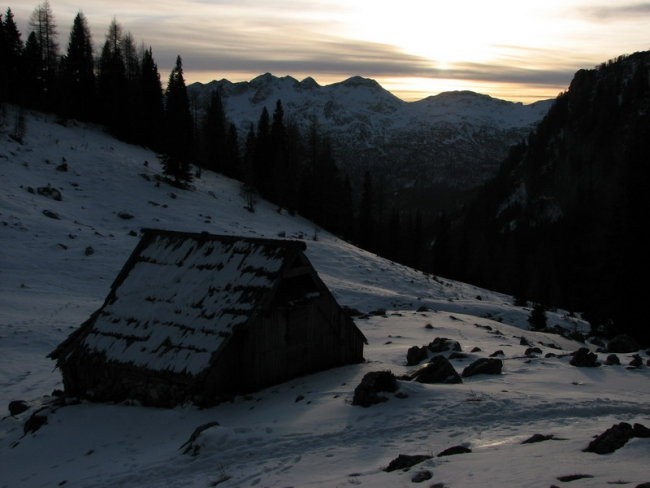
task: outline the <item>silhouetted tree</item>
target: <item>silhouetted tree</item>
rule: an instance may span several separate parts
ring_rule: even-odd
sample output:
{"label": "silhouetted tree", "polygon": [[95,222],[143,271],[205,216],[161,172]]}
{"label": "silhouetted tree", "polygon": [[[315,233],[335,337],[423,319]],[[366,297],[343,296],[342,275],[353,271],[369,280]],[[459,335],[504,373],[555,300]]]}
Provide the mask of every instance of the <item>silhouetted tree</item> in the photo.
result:
{"label": "silhouetted tree", "polygon": [[5,101],[10,101],[14,102],[19,100],[21,91],[21,58],[23,50],[23,45],[20,34],[15,23],[13,14],[10,8],[7,8],[4,20],[0,17],[0,102]]}
{"label": "silhouetted tree", "polygon": [[244,152],[242,164],[242,181],[241,192],[246,202],[246,207],[249,211],[254,212],[255,208],[256,182],[255,167],[255,149],[256,147],[255,132],[253,125],[251,124],[248,130],[244,148]]}
{"label": "silhouetted tree", "polygon": [[43,89],[42,76],[43,72],[42,65],[41,50],[35,33],[32,31],[29,35],[25,45],[22,57],[22,94],[21,98],[25,105],[33,107],[39,107],[43,98]]}
{"label": "silhouetted tree", "polygon": [[163,93],[159,73],[151,48],[145,50],[142,56],[141,79],[141,112],[139,118],[139,131],[141,142],[144,144],[157,149],[160,145],[164,114]]}
{"label": "silhouetted tree", "polygon": [[178,56],[174,67],[171,71],[165,95],[165,143],[166,155],[164,159],[164,170],[167,175],[172,176],[177,184],[185,184],[191,180],[189,161],[192,144],[193,119],[190,111],[189,100],[182,67],[182,58]]}
{"label": "silhouetted tree", "polygon": [[267,197],[271,186],[272,166],[270,136],[270,119],[268,111],[264,106],[258,121],[255,139],[255,148],[253,158],[253,166],[255,177],[255,187],[263,197]]}
{"label": "silhouetted tree", "polygon": [[364,175],[362,193],[360,202],[358,219],[359,243],[363,248],[373,250],[375,246],[375,228],[376,222],[375,217],[374,198],[371,175],[367,170]]}
{"label": "silhouetted tree", "polygon": [[223,173],[230,177],[241,180],[243,177],[241,165],[241,160],[239,150],[239,143],[238,132],[235,124],[231,123],[229,125],[226,143],[226,166]]}
{"label": "silhouetted tree", "polygon": [[93,117],[96,112],[95,83],[93,49],[90,31],[85,16],[80,11],[74,19],[67,50],[67,54],[63,60],[63,99],[62,110],[65,115],[83,120],[87,120]]}
{"label": "silhouetted tree", "polygon": [[536,303],[533,308],[528,319],[528,321],[535,330],[540,330],[545,328],[547,324],[547,320],[545,308],[541,303]]}
{"label": "silhouetted tree", "polygon": [[213,171],[219,172],[223,172],[228,165],[226,160],[227,156],[226,144],[227,142],[227,122],[220,94],[218,90],[214,90],[211,95],[209,104],[204,116],[202,125],[200,145],[201,160],[203,166]]}
{"label": "silhouetted tree", "polygon": [[48,102],[53,102],[54,97],[53,94],[55,86],[58,64],[58,49],[56,23],[48,0],[44,0],[33,12],[29,23],[35,35],[40,57],[40,73],[38,77],[38,81],[40,85],[40,95],[38,103],[42,105]]}
{"label": "silhouetted tree", "polygon": [[114,18],[110,25],[100,57],[97,81],[101,119],[115,135],[123,138],[128,131],[128,122],[126,121],[127,89],[126,69],[122,53],[122,29]]}

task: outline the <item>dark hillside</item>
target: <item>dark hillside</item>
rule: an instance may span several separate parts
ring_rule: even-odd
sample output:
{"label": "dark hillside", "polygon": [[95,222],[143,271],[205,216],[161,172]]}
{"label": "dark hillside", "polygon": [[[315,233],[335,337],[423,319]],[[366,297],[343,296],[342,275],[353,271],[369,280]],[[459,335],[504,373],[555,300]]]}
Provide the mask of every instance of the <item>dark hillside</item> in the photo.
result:
{"label": "dark hillside", "polygon": [[650,52],[640,52],[613,60],[594,69],[577,72],[567,92],[560,95],[547,115],[527,142],[512,149],[495,179],[485,186],[456,230],[451,275],[511,293],[517,297],[587,312],[592,322],[609,325],[610,332],[625,331],[648,340],[650,328],[642,304],[648,299],[647,256],[649,246],[647,229],[650,151]]}

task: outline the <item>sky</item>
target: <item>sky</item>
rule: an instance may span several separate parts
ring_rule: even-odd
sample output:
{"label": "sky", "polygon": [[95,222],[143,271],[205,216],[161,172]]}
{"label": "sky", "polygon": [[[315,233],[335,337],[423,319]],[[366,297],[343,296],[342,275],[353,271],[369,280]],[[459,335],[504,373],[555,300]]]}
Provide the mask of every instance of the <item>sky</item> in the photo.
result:
{"label": "sky", "polygon": [[[322,85],[338,82],[355,75],[376,79],[382,86],[408,102],[449,90],[472,90],[499,98],[527,103],[556,96],[567,88],[576,70],[590,68],[620,55],[650,49],[650,2],[627,0],[390,0],[158,0],[154,3],[135,0],[49,0],[58,27],[60,47],[65,50],[73,17],[81,10],[88,20],[98,52],[113,18],[140,43],[152,48],[164,82],[177,56],[181,54],[186,81],[190,83],[226,78],[232,81],[247,81],[267,71],[277,76],[289,75],[299,79],[311,76]],[[40,1],[19,0],[20,4],[8,4],[26,41],[29,17]]]}

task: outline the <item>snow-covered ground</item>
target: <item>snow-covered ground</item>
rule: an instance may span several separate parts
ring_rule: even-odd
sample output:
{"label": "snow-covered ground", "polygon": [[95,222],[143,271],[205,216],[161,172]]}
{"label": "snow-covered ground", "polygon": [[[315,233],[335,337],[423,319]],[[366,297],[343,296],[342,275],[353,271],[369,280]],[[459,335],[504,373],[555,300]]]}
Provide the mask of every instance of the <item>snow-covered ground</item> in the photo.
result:
{"label": "snow-covered ground", "polygon": [[[11,400],[25,400],[32,408],[14,417],[6,411],[0,423],[0,487],[61,486],[194,486],[198,487],[411,486],[413,474],[426,469],[433,475],[423,486],[470,487],[543,487],[567,485],[557,477],[576,474],[593,476],[571,482],[569,486],[590,487],[649,482],[650,439],[635,438],[611,455],[582,452],[593,437],[618,422],[650,424],[650,368],[626,369],[632,355],[619,354],[623,365],[587,369],[570,366],[567,354],[585,345],[551,334],[530,331],[526,320],[531,310],[513,306],[511,297],[414,271],[370,254],[262,201],[253,213],[246,211],[236,182],[205,172],[189,192],[157,182],[161,166],[151,151],[118,142],[97,129],[72,123],[63,126],[42,115],[29,115],[24,145],[9,138],[10,127],[0,127],[0,403],[3,409]],[[386,314],[355,320],[368,339],[364,363],[306,376],[209,409],[187,405],[173,409],[87,403],[54,408],[50,393],[61,386],[60,374],[46,355],[102,304],[111,283],[132,250],[141,227],[305,239],[309,258],[341,304],[366,312],[385,308]],[[351,405],[354,388],[368,371],[390,370],[398,376],[416,369],[405,365],[408,347],[427,344],[438,336],[458,340],[468,357],[451,361],[459,373],[473,360],[503,349],[503,374],[465,378],[462,385],[428,385],[400,380],[400,399],[389,393],[386,402],[366,408]],[[434,457],[406,471],[383,471],[398,454],[428,454]],[[587,324],[560,311],[548,313],[549,323],[586,331]],[[24,422],[40,407],[48,423],[34,433],[23,434]],[[220,424],[204,431],[193,444],[194,456],[180,449],[197,427],[215,421]],[[472,453],[438,458],[435,454],[457,444],[470,448]],[[521,336],[543,351],[536,357],[525,357]],[[520,443],[535,433],[554,436],[553,440],[532,444]],[[55,192],[41,188],[58,189],[61,201],[51,198]]]}

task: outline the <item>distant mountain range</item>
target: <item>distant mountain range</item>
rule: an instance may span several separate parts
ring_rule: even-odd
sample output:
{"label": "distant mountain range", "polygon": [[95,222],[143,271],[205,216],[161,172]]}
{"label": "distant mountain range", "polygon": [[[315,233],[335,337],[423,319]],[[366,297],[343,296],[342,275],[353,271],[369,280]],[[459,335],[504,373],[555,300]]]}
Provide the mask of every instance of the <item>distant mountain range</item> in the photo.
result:
{"label": "distant mountain range", "polygon": [[305,128],[315,120],[323,132],[330,136],[335,146],[337,159],[354,180],[368,169],[382,179],[387,190],[402,190],[421,191],[437,186],[465,189],[475,187],[494,175],[508,148],[526,136],[549,110],[552,100],[542,101],[529,105],[505,101],[468,91],[446,92],[414,102],[405,102],[381,87],[376,81],[356,76],[324,87],[310,77],[300,81],[288,76],[276,77],[268,73],[247,82],[214,81],[206,84],[194,83],[187,88],[199,107],[206,105],[213,90],[220,90],[228,118],[237,125],[243,138],[251,124],[256,124],[264,106],[272,113],[278,99],[282,100],[285,116]]}

